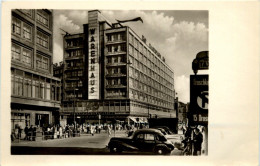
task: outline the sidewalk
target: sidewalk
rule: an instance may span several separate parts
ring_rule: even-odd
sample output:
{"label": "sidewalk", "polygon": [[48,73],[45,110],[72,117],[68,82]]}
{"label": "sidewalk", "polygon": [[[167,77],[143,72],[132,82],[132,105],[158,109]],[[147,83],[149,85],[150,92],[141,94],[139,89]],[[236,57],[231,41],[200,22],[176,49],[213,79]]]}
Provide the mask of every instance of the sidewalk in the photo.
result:
{"label": "sidewalk", "polygon": [[18,142],[18,140],[13,141],[15,142],[11,142],[11,146],[22,146],[41,147],[79,147],[98,148],[105,148],[107,145],[111,137],[114,137],[114,135],[117,137],[122,137],[126,136],[125,131],[116,131],[115,135],[113,130],[110,137],[108,137],[108,134],[104,131],[103,131],[99,134],[94,134],[94,137],[93,135],[84,133],[79,136],[81,137],[73,137],[58,139],[52,139],[36,141],[20,140],[20,142]]}

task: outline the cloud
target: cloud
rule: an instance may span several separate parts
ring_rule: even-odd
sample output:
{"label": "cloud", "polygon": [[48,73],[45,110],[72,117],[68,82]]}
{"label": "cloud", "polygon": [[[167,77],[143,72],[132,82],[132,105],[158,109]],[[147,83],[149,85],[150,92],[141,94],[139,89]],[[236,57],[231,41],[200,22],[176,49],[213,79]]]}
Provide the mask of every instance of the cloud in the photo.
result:
{"label": "cloud", "polygon": [[177,76],[175,79],[175,91],[177,92],[177,96],[179,99],[179,101],[181,101],[185,103],[189,102],[190,98],[190,83],[189,78],[183,75],[181,76]]}

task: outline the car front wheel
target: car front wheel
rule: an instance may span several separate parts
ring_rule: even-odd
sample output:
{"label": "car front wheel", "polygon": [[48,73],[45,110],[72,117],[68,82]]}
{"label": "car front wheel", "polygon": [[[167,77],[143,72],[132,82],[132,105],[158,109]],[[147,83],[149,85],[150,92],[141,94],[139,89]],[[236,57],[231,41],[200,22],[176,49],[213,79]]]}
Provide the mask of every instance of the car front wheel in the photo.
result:
{"label": "car front wheel", "polygon": [[123,151],[119,148],[115,147],[110,147],[110,152],[113,153],[119,153]]}
{"label": "car front wheel", "polygon": [[154,149],[154,153],[158,155],[165,155],[170,154],[170,149],[169,151],[167,147],[157,147]]}

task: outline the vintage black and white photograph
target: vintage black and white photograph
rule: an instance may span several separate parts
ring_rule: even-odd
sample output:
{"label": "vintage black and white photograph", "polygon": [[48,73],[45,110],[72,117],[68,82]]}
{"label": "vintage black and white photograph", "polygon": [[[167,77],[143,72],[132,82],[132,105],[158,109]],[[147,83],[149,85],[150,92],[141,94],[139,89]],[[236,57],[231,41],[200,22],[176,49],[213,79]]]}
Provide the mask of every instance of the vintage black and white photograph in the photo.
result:
{"label": "vintage black and white photograph", "polygon": [[257,165],[259,156],[259,28],[259,2],[161,2],[157,1],[111,2],[52,2],[41,1],[37,2],[3,2],[1,16],[1,114],[0,118],[1,134],[0,157],[2,166],[57,165],[67,166],[76,165],[137,165],[179,165],[183,166],[196,165],[204,166]]}
{"label": "vintage black and white photograph", "polygon": [[153,155],[186,156],[208,155],[208,95],[208,76],[209,61],[208,38],[208,10],[202,10],[66,10],[44,9],[11,9],[11,134],[11,155],[18,155]]}

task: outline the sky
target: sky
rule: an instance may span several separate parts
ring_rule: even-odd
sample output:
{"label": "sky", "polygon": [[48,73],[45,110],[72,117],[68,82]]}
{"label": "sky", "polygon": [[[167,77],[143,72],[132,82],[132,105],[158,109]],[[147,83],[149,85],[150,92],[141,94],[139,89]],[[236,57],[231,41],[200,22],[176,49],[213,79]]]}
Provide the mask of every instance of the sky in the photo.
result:
{"label": "sky", "polygon": [[[156,50],[160,52],[162,56],[164,56],[169,67],[171,67],[174,71],[174,82],[175,90],[180,101],[186,103],[190,101],[190,86],[189,77],[193,72],[191,66],[192,66],[192,62],[198,52],[208,50],[208,11],[198,10],[185,10],[187,11],[179,10],[125,10],[101,10],[101,12],[110,22],[115,23],[116,19],[121,20],[125,20],[137,17],[141,17],[143,21],[123,23],[122,25],[128,26],[140,36],[144,35],[147,39],[147,43],[151,43]],[[83,24],[88,23],[88,10],[54,10],[54,63],[62,61],[63,55],[63,35],[65,34],[60,28],[71,34],[83,32]]]}

